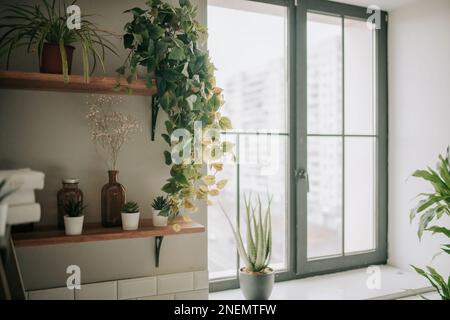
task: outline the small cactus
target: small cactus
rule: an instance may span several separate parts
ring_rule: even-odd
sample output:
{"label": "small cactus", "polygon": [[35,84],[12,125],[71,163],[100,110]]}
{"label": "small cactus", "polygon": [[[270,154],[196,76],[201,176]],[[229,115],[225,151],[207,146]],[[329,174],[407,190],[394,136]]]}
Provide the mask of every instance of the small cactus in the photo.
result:
{"label": "small cactus", "polygon": [[123,213],[135,213],[139,212],[139,205],[135,202],[126,202],[123,207],[122,210]]}
{"label": "small cactus", "polygon": [[84,209],[88,206],[83,206],[82,201],[78,201],[74,199],[70,199],[64,204],[63,209],[64,207],[64,212],[70,217],[79,217],[83,215],[83,213]]}
{"label": "small cactus", "polygon": [[168,203],[167,199],[161,196],[157,196],[153,201],[152,205],[153,209],[158,210],[163,210],[168,204]]}

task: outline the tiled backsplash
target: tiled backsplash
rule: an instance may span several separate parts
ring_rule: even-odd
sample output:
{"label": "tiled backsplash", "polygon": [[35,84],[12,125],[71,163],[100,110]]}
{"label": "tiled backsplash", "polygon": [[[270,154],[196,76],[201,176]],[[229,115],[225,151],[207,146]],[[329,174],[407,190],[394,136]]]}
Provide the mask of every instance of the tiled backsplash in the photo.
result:
{"label": "tiled backsplash", "polygon": [[172,274],[141,278],[130,279],[88,284],[83,284],[80,290],[70,290],[65,287],[41,290],[28,291],[28,300],[117,300],[129,299],[148,300],[208,300],[208,271],[200,271]]}

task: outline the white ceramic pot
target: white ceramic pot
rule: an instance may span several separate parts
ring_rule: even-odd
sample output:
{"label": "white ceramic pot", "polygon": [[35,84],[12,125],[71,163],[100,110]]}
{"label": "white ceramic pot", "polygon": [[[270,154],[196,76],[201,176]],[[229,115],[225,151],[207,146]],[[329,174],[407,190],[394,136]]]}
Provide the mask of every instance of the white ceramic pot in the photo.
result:
{"label": "white ceramic pot", "polygon": [[0,236],[4,236],[5,234],[7,218],[8,204],[4,203],[2,204],[0,204]]}
{"label": "white ceramic pot", "polygon": [[153,225],[156,227],[163,227],[167,226],[168,222],[168,217],[159,216],[160,210],[157,210],[153,209],[153,216],[152,214],[153,221]]}
{"label": "white ceramic pot", "polygon": [[139,225],[140,212],[134,213],[126,213],[122,212],[121,214],[122,220],[122,226],[123,230],[129,231],[138,229]]}
{"label": "white ceramic pot", "polygon": [[65,231],[66,235],[81,235],[82,233],[83,226],[84,216],[76,217],[70,217],[66,215],[65,217],[64,215],[64,221]]}

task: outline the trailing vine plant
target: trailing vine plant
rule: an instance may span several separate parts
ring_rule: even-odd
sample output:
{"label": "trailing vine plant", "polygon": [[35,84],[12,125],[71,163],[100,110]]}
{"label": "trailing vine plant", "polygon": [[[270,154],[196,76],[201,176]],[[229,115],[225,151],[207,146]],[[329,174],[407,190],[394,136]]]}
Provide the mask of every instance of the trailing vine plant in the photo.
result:
{"label": "trailing vine plant", "polygon": [[[134,8],[124,12],[133,14],[133,19],[125,25],[125,34],[123,38],[124,48],[131,50],[125,62],[117,71],[120,76],[126,77],[130,84],[137,76],[138,67],[146,68],[146,83],[150,88],[156,79],[157,92],[153,100],[153,108],[160,108],[168,115],[165,124],[165,132],[161,135],[169,147],[164,153],[165,164],[170,166],[170,177],[162,188],[167,195],[170,206],[170,217],[175,218],[183,207],[190,212],[197,211],[196,200],[206,199],[210,196],[217,196],[226,184],[227,180],[218,180],[218,173],[223,170],[223,164],[219,160],[224,154],[230,154],[234,158],[232,152],[233,144],[220,139],[219,132],[233,128],[230,119],[220,114],[224,101],[221,88],[216,87],[214,72],[215,70],[208,53],[200,48],[200,42],[206,39],[206,28],[196,21],[197,8],[188,0],[180,0],[177,7],[160,0],[147,0],[147,9]],[[212,174],[208,175],[203,174],[205,162],[209,165]],[[175,161],[174,155],[183,155],[183,161]],[[198,143],[192,147],[194,140]]]}

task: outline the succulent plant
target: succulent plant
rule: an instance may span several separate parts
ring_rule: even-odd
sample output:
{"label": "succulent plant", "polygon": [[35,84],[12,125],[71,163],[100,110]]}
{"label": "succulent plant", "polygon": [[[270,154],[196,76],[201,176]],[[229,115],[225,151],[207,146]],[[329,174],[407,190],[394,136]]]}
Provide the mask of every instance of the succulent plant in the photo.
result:
{"label": "succulent plant", "polygon": [[122,210],[122,212],[125,213],[138,213],[139,211],[139,205],[135,202],[127,202],[123,205]]}
{"label": "succulent plant", "polygon": [[158,210],[159,211],[158,216],[167,217],[169,217],[171,214],[171,207],[169,202],[168,199],[162,196],[157,196],[153,201],[152,206],[154,210]]}
{"label": "succulent plant", "polygon": [[271,212],[270,210],[272,198],[269,197],[264,219],[262,213],[262,205],[259,197],[256,205],[252,206],[251,196],[248,198],[244,196],[246,211],[246,240],[247,244],[246,249],[239,229],[234,227],[230,219],[222,207],[221,208],[231,226],[239,255],[244,263],[247,272],[264,272],[268,266],[271,257],[272,247],[271,216]]}
{"label": "succulent plant", "polygon": [[159,196],[155,198],[152,203],[152,208],[156,210],[163,210],[166,206],[167,208],[168,203],[167,199],[162,196]]}
{"label": "succulent plant", "polygon": [[83,213],[84,209],[88,206],[83,206],[82,201],[78,201],[74,199],[70,199],[64,204],[63,209],[64,207],[64,212],[70,217],[79,217],[83,215]]}

